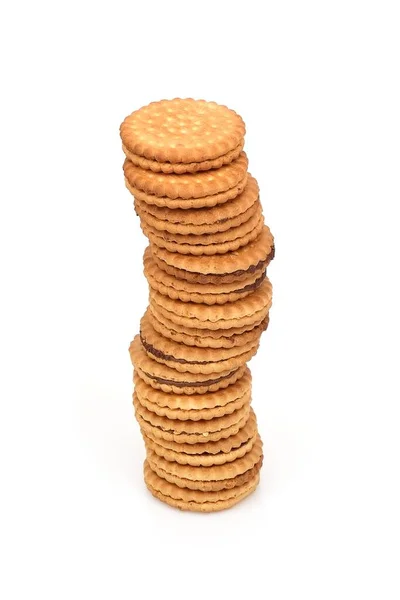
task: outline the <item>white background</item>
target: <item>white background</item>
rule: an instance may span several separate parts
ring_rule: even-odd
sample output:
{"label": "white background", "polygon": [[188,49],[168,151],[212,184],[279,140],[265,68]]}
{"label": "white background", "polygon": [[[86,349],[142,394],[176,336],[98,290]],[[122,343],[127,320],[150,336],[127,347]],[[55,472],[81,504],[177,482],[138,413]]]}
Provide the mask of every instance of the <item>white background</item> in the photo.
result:
{"label": "white background", "polygon": [[[400,502],[399,481],[399,162],[400,156],[399,3],[386,1],[161,2],[2,2],[0,11],[1,89],[0,134],[1,355],[0,596],[6,600],[17,598],[68,599],[196,598],[343,599],[366,598],[391,600],[400,598],[399,571]],[[252,366],[254,381],[254,403],[265,444],[266,459],[260,489],[247,501],[233,510],[209,516],[178,512],[152,499],[142,483],[143,445],[131,406],[132,374],[127,348],[148,302],[141,260],[145,242],[123,181],[119,125],[127,114],[154,99],[189,96],[224,102],[242,115],[247,125],[246,145],[251,171],[259,181],[266,220],[276,237],[277,257],[268,272],[275,288],[271,324]]]}

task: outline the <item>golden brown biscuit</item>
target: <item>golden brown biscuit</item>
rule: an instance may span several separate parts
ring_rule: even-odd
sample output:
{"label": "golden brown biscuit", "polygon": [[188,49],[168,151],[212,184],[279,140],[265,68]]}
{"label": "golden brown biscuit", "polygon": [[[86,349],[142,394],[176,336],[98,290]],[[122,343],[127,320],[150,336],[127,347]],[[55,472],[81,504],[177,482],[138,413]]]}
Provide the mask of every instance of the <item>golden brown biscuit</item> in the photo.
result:
{"label": "golden brown biscuit", "polygon": [[197,199],[220,194],[236,187],[243,179],[247,173],[248,160],[246,155],[243,151],[236,160],[217,169],[195,173],[173,174],[156,173],[140,168],[126,158],[123,167],[125,177],[132,189],[140,190],[146,194],[156,196],[160,198],[181,199]]}
{"label": "golden brown biscuit", "polygon": [[[137,414],[148,423],[162,431],[170,433],[177,437],[181,436],[197,434],[204,437],[208,437],[217,432],[221,432],[243,420],[247,421],[250,413],[250,403],[252,397],[248,396],[246,401],[242,406],[232,413],[210,419],[189,420],[171,419],[165,416],[161,416],[149,410],[142,404],[136,393],[133,394],[133,403]],[[182,437],[182,442],[187,443]],[[225,434],[220,437],[228,437]]]}
{"label": "golden brown biscuit", "polygon": [[257,472],[261,469],[263,459],[261,438],[259,436],[255,443],[249,452],[242,457],[230,462],[206,467],[200,466],[184,465],[174,462],[168,461],[162,457],[157,455],[149,447],[147,450],[147,459],[151,469],[157,473],[160,477],[180,487],[195,490],[210,491],[214,491],[233,488],[247,481]]}
{"label": "golden brown biscuit", "polygon": [[177,98],[172,100],[162,100],[158,102],[154,102],[135,111],[124,120],[120,128],[121,139],[128,151],[153,161],[173,163],[186,163],[199,162],[216,159],[235,149],[242,142],[245,132],[244,122],[238,114],[224,106],[202,100],[184,99]]}
{"label": "golden brown biscuit", "polygon": [[[224,389],[218,390],[218,393],[211,392],[203,394],[190,395],[171,393],[166,393],[160,390],[155,389],[140,378],[136,372],[134,378],[135,391],[143,405],[147,400],[161,409],[168,409],[175,412],[173,418],[178,418],[194,420],[207,417],[197,417],[198,414],[202,415],[204,411],[209,411],[213,409],[224,408],[233,404],[237,401],[249,397],[251,390],[251,376],[250,369],[246,366],[243,376],[234,383]],[[155,408],[152,412],[158,412]],[[177,416],[178,412],[182,417]]]}
{"label": "golden brown biscuit", "polygon": [[269,322],[269,317],[268,315],[259,322],[235,328],[216,330],[188,328],[173,322],[157,311],[156,307],[149,306],[150,310],[153,316],[153,327],[165,337],[188,346],[195,346],[203,348],[230,348],[236,346],[241,346],[253,341],[258,341],[262,333],[267,329]]}
{"label": "golden brown biscuit", "polygon": [[190,272],[183,269],[179,269],[166,263],[153,254],[153,259],[159,268],[168,274],[177,279],[191,283],[204,284],[209,284],[218,286],[231,283],[245,283],[251,275],[255,275],[257,279],[264,273],[267,267],[275,255],[274,245],[267,257],[264,261],[260,261],[257,265],[252,265],[248,270],[238,270],[232,273],[220,274],[205,274],[194,272]]}
{"label": "golden brown biscuit", "polygon": [[251,438],[239,446],[228,452],[210,453],[194,454],[186,453],[183,451],[174,451],[166,448],[160,444],[156,443],[152,439],[145,435],[143,436],[146,447],[154,451],[157,455],[169,461],[176,462],[183,465],[200,466],[205,466],[205,467],[224,464],[235,460],[242,457],[250,451],[256,442],[258,434],[256,432]]}
{"label": "golden brown biscuit", "polygon": [[[148,410],[160,416],[170,419],[186,421],[191,420],[209,420],[231,414],[246,404],[250,402],[251,398],[250,392],[239,398],[223,406],[219,406],[212,408],[208,408],[196,410],[191,410],[171,409],[167,407],[160,407],[157,403],[153,402],[148,398],[144,398],[140,397],[135,387],[135,392],[141,404]],[[217,395],[215,391],[213,395]],[[152,387],[148,386],[154,391]]]}
{"label": "golden brown biscuit", "polygon": [[[256,312],[239,318],[225,319],[217,322],[209,320],[204,320],[193,317],[187,317],[173,314],[165,309],[162,305],[155,302],[152,294],[149,307],[152,313],[155,314],[157,319],[161,319],[159,315],[180,326],[190,333],[191,329],[199,330],[203,329],[207,330],[213,330],[219,333],[223,329],[240,329],[243,327],[249,329],[262,322],[266,317],[269,311],[271,304],[266,304],[263,308]],[[196,306],[206,308],[209,306],[192,303]],[[221,306],[223,307],[230,306],[235,303],[229,303]],[[216,308],[221,305],[215,305]],[[237,303],[241,301],[239,299]]]}
{"label": "golden brown biscuit", "polygon": [[249,219],[257,209],[261,212],[261,208],[259,200],[259,190],[257,181],[248,173],[247,185],[240,194],[227,202],[211,207],[187,209],[160,207],[153,204],[148,204],[135,197],[135,209],[140,217],[157,230],[180,234],[203,234],[226,231],[241,224]]}
{"label": "golden brown biscuit", "polygon": [[200,162],[184,163],[161,162],[147,159],[131,152],[124,146],[121,146],[127,158],[136,165],[142,168],[156,172],[181,174],[186,173],[202,171],[219,168],[226,164],[228,164],[238,157],[242,150],[244,145],[244,140],[242,140],[236,148],[217,158]]}
{"label": "golden brown biscuit", "polygon": [[156,246],[152,246],[152,255],[160,260],[156,263],[163,269],[163,263],[185,272],[208,275],[220,275],[235,274],[240,275],[255,271],[260,263],[266,261],[273,248],[273,237],[268,227],[264,226],[262,232],[254,241],[234,252],[229,252],[223,255],[207,256],[197,256],[185,255],[169,252],[162,248]]}
{"label": "golden brown biscuit", "polygon": [[171,233],[168,231],[161,231],[151,225],[144,223],[146,227],[153,236],[161,237],[167,242],[183,245],[208,245],[221,244],[241,238],[253,231],[256,227],[262,216],[261,204],[258,202],[254,204],[257,209],[251,217],[243,223],[227,230],[213,233],[208,233],[196,234],[191,231],[186,232],[185,234]]}
{"label": "golden brown biscuit", "polygon": [[[234,229],[251,219],[256,213],[261,216],[262,212],[260,201],[258,200],[246,210],[231,218],[223,219],[210,224],[205,224],[195,225],[188,222],[176,223],[160,219],[142,208],[150,206],[134,198],[134,207],[136,213],[144,223],[160,233],[166,233],[171,236],[178,235],[208,235],[229,233],[231,229]],[[217,207],[223,207],[229,205],[237,199],[233,199],[223,204],[217,205]],[[179,209],[183,212],[187,212],[191,209],[186,210]],[[192,209],[200,211],[204,209]],[[163,209],[167,211],[172,209]]]}
{"label": "golden brown biscuit", "polygon": [[254,325],[259,323],[266,318],[272,303],[272,287],[267,277],[257,290],[244,298],[232,303],[211,306],[192,303],[181,302],[180,300],[173,300],[153,290],[150,291],[150,309],[156,316],[161,315],[170,321],[188,329],[196,328],[201,329],[219,330]]}
{"label": "golden brown biscuit", "polygon": [[[161,440],[183,444],[197,444],[213,442],[236,435],[240,429],[244,427],[249,418],[249,406],[245,406],[232,415],[228,415],[220,418],[220,423],[226,425],[226,427],[213,431],[206,430],[202,432],[187,433],[183,431],[179,432],[163,429],[169,422],[168,418],[161,421],[159,416],[157,421],[155,415],[140,405],[136,398],[134,398],[135,408],[135,415],[143,434],[156,441]],[[203,422],[208,423],[207,427],[210,427],[214,420]],[[160,425],[155,425],[149,420],[150,418],[155,422],[160,422]],[[200,423],[192,421],[191,425]]]}
{"label": "golden brown biscuit", "polygon": [[188,511],[209,513],[227,509],[232,507],[250,495],[256,488],[259,482],[259,473],[255,474],[254,477],[241,485],[231,489],[214,492],[205,492],[188,490],[169,483],[152,471],[146,460],[144,470],[145,484],[154,497],[171,506],[179,509]]}
{"label": "golden brown biscuit", "polygon": [[211,454],[217,455],[223,453],[227,454],[245,444],[253,437],[257,434],[257,421],[253,409],[250,409],[250,414],[248,419],[244,425],[240,428],[236,434],[233,434],[226,438],[221,438],[216,441],[203,441],[200,443],[182,443],[164,439],[152,433],[151,429],[147,428],[147,431],[141,431],[144,437],[161,446],[166,450],[169,450],[175,453],[188,455]]}
{"label": "golden brown biscuit", "polygon": [[[226,239],[226,241],[212,241],[212,236],[190,236],[191,235],[180,236],[176,235],[172,236],[159,235],[156,230],[148,226],[142,220],[141,227],[143,232],[151,243],[170,252],[177,252],[180,254],[189,254],[197,256],[204,255],[210,256],[217,254],[224,254],[228,252],[232,252],[249,243],[259,236],[264,225],[264,220],[262,216],[257,216],[252,223],[246,223],[236,228],[236,231],[230,232],[234,239]],[[226,238],[230,237],[227,233]],[[174,239],[166,239],[169,237]],[[205,237],[208,239],[200,239]]]}
{"label": "golden brown biscuit", "polygon": [[265,270],[260,274],[250,274],[247,279],[240,282],[236,282],[218,285],[214,284],[206,284],[194,283],[175,278],[159,268],[152,256],[149,246],[144,253],[144,273],[151,288],[168,297],[175,300],[179,299],[184,302],[192,302],[211,305],[216,304],[224,304],[228,302],[233,302],[248,295],[257,289],[264,280],[266,275]]}
{"label": "golden brown biscuit", "polygon": [[213,374],[225,371],[230,371],[246,363],[256,352],[258,348],[258,341],[252,341],[245,345],[220,349],[191,347],[178,343],[165,337],[154,329],[150,311],[146,311],[140,325],[140,338],[145,351],[149,357],[181,372],[202,373],[208,373]]}
{"label": "golden brown biscuit", "polygon": [[203,394],[209,392],[218,390],[234,383],[243,376],[245,370],[245,366],[240,367],[232,371],[219,373],[214,375],[204,374],[181,373],[152,359],[146,354],[140,341],[140,337],[138,334],[134,339],[129,348],[132,363],[139,376],[148,384],[155,388],[168,393],[189,394]]}
{"label": "golden brown biscuit", "polygon": [[180,198],[172,199],[168,197],[160,197],[153,194],[148,194],[137,188],[130,185],[129,181],[125,177],[125,184],[127,188],[134,197],[134,198],[150,205],[154,205],[160,207],[166,207],[171,209],[175,209],[179,208],[187,210],[208,207],[213,207],[233,199],[243,191],[247,183],[247,172],[243,179],[235,186],[223,192],[207,196],[196,198],[184,199]]}

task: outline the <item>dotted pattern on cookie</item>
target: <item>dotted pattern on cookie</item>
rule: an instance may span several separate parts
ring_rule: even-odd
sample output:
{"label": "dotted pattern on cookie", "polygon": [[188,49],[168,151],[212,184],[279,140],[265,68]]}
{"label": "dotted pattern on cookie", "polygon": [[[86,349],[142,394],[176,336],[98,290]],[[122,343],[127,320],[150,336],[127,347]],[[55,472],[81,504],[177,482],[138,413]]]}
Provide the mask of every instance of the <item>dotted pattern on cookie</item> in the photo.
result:
{"label": "dotted pattern on cookie", "polygon": [[120,128],[121,139],[124,145],[130,152],[149,159],[161,162],[180,163],[200,162],[217,158],[236,148],[241,142],[245,133],[245,124],[239,115],[225,106],[203,100],[185,99],[174,99],[154,102],[135,111],[124,120]]}

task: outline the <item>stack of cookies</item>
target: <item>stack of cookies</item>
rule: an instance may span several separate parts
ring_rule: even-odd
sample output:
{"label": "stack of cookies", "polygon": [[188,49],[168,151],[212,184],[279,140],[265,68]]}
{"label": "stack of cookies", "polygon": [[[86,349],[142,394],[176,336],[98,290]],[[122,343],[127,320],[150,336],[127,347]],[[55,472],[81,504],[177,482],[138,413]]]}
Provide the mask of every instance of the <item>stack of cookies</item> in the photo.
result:
{"label": "stack of cookies", "polygon": [[273,237],[263,218],[257,182],[248,172],[248,159],[243,150],[245,129],[242,119],[234,111],[213,102],[175,99],[152,103],[126,117],[120,129],[126,159],[124,165],[125,184],[134,198],[135,209],[149,243],[144,255],[144,272],[150,288],[149,306],[141,320],[140,331],[131,344],[130,354],[134,369],[134,406],[145,444],[147,456],[144,466],[144,476],[147,487],[156,498],[181,509],[209,512],[231,507],[251,493],[257,486],[263,458],[262,445],[251,403],[251,374],[247,364],[257,351],[262,332],[267,328],[272,298],[272,288],[265,271],[274,254]]}

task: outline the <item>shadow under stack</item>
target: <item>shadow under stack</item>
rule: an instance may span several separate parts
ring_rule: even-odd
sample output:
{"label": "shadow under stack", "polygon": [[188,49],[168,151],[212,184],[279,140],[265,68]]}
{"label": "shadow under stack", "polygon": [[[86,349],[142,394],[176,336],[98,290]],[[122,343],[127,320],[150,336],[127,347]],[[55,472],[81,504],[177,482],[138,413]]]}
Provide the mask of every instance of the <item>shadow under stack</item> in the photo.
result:
{"label": "shadow under stack", "polygon": [[240,116],[225,106],[201,100],[175,99],[155,102],[134,112],[123,121],[120,130],[126,160],[123,167],[126,185],[134,198],[135,209],[149,244],[144,254],[144,272],[150,288],[149,305],[140,323],[140,333],[134,338],[129,350],[134,369],[134,405],[147,453],[144,468],[145,483],[152,494],[167,504],[185,510],[208,512],[230,508],[257,488],[263,457],[262,444],[251,402],[251,372],[246,363],[257,353],[261,335],[267,329],[272,298],[272,288],[265,270],[274,256],[274,242],[270,230],[264,223],[257,180],[248,173],[248,158],[243,150],[245,126]]}

